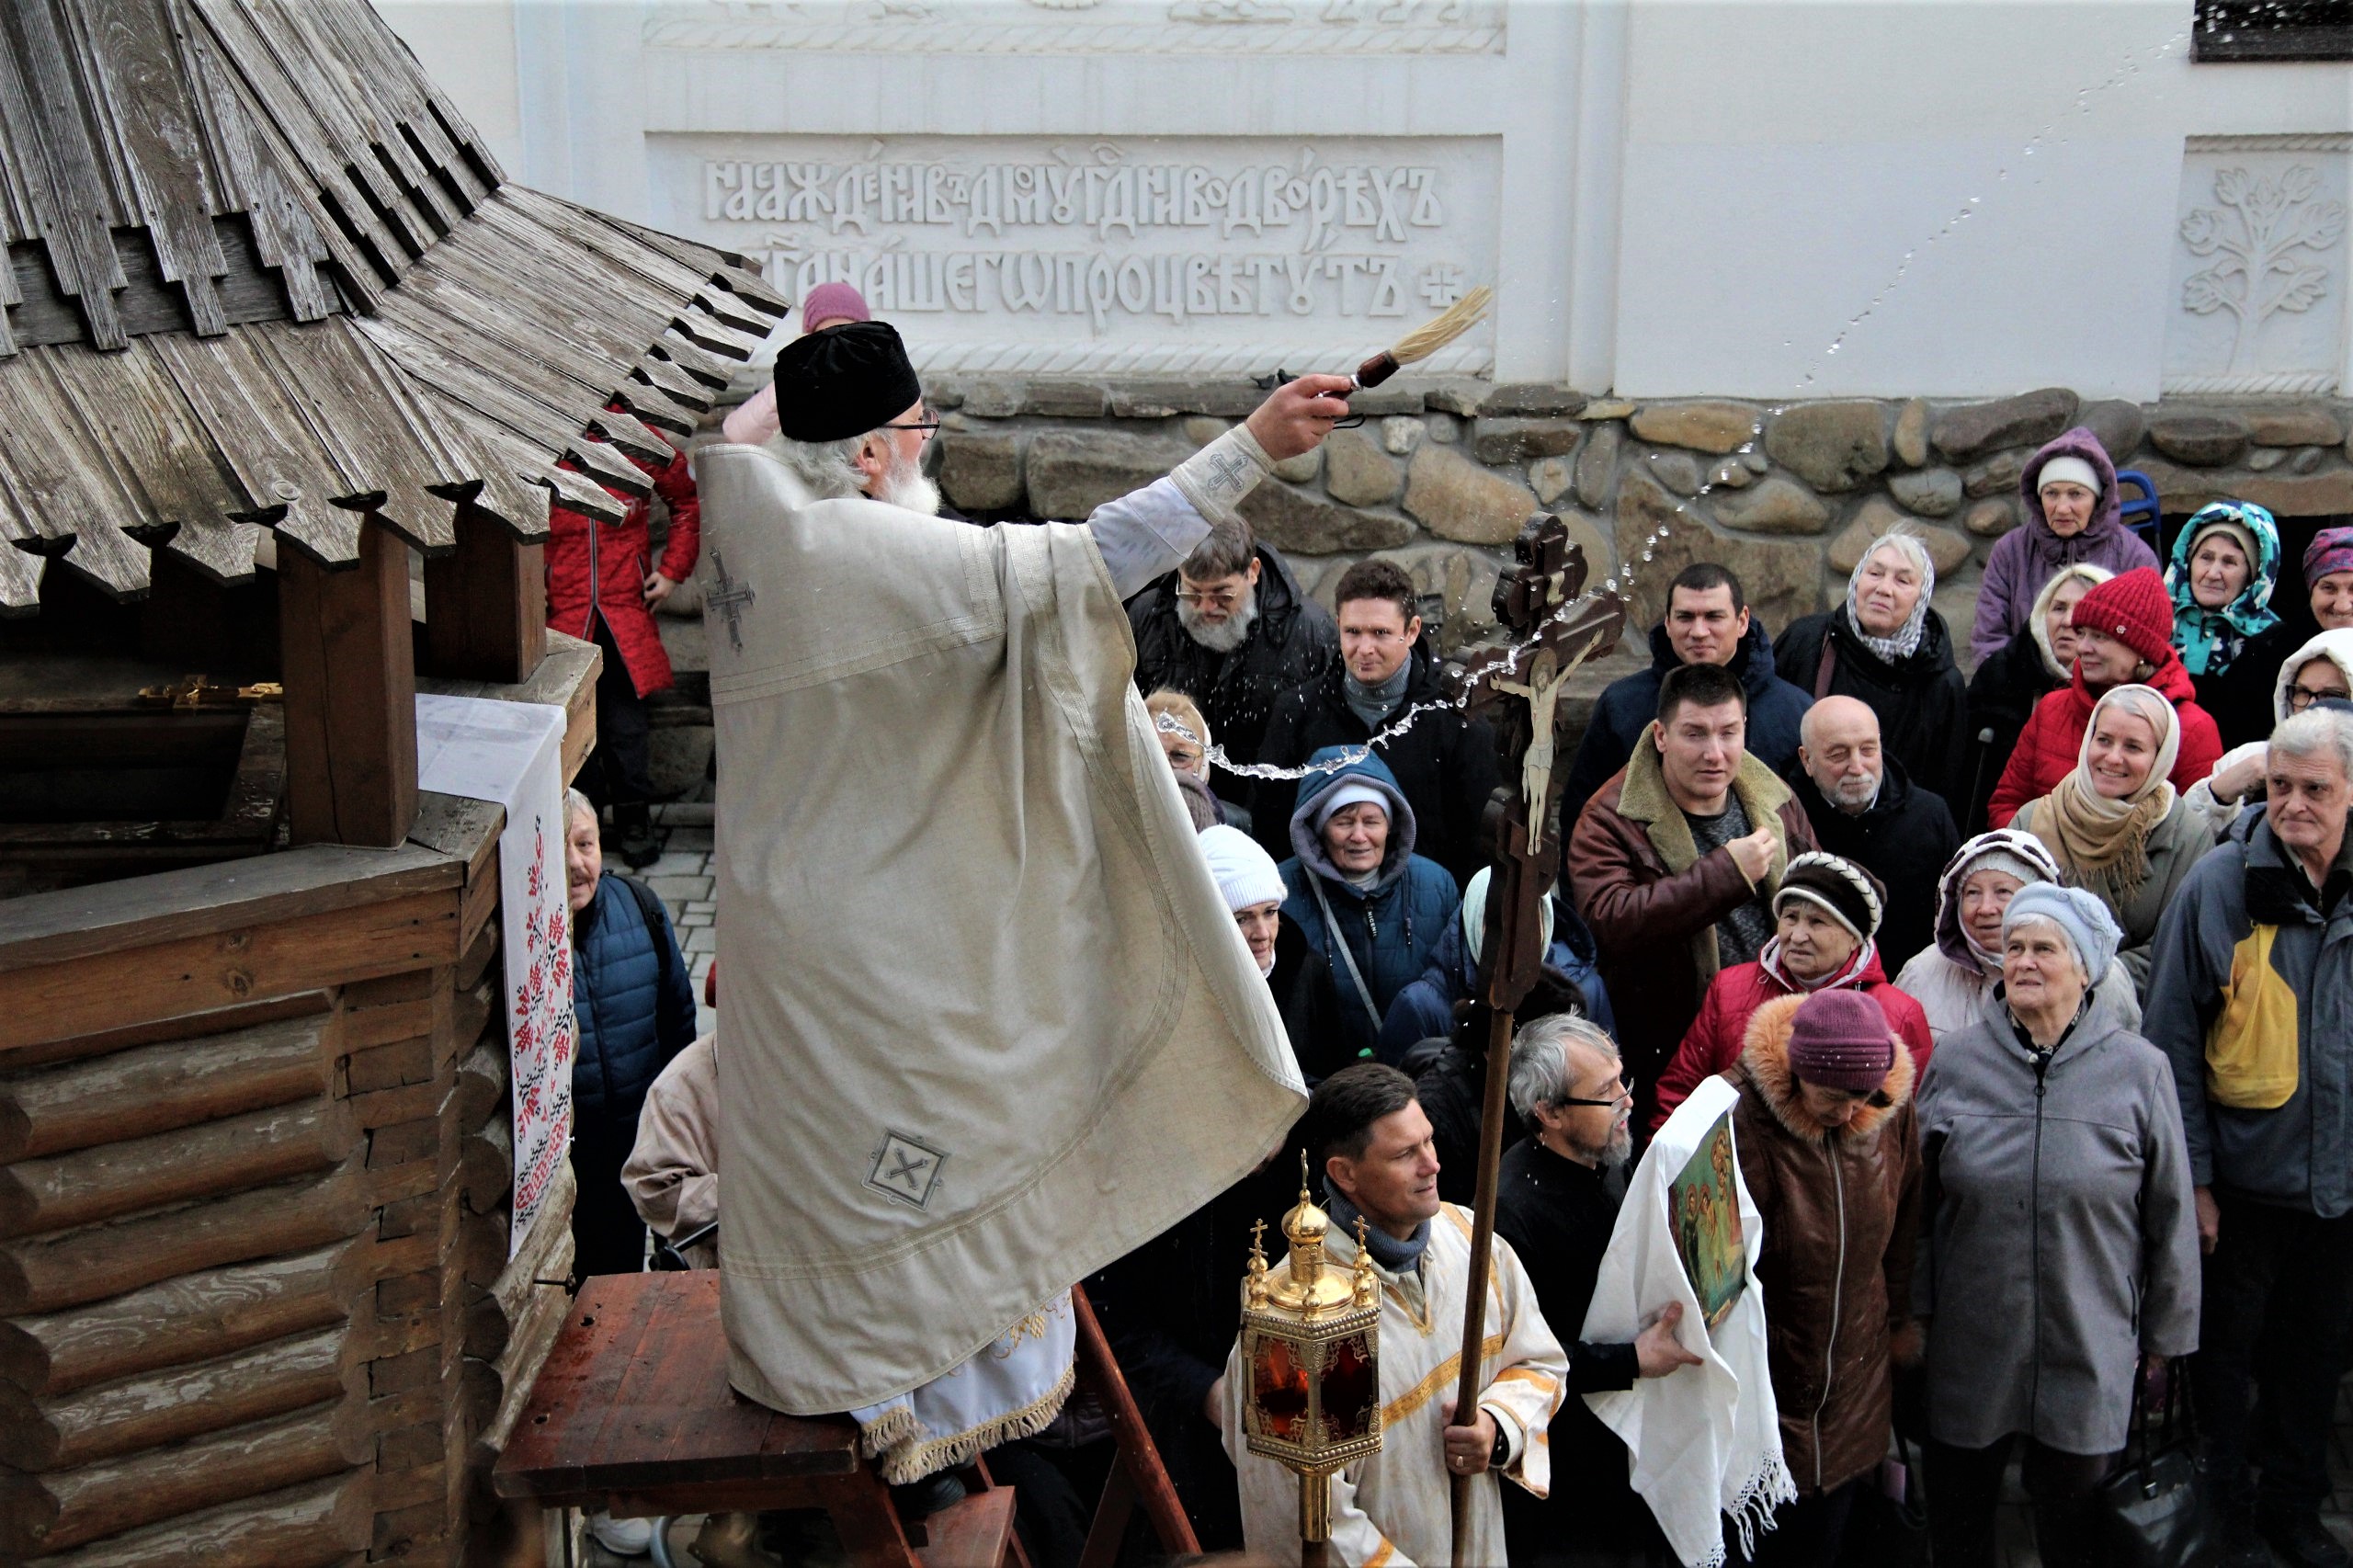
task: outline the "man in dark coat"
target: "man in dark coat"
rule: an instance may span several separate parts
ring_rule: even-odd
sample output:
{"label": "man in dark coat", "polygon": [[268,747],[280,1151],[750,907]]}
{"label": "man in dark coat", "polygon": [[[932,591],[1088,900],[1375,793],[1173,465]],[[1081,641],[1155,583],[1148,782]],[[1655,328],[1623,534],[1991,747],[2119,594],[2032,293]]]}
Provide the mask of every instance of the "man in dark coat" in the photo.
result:
{"label": "man in dark coat", "polygon": [[1520,1029],[1511,1050],[1509,1095],[1529,1137],[1505,1153],[1498,1191],[1495,1229],[1523,1261],[1545,1320],[1570,1345],[1568,1397],[1548,1428],[1555,1476],[1548,1500],[1506,1491],[1506,1521],[1510,1560],[1523,1564],[1616,1563],[1651,1549],[1658,1533],[1647,1509],[1631,1488],[1625,1446],[1577,1394],[1631,1388],[1637,1377],[1659,1377],[1700,1362],[1674,1337],[1681,1305],[1672,1302],[1634,1343],[1576,1342],[1615,1224],[1621,1192],[1614,1175],[1631,1154],[1631,1101],[1616,1049],[1599,1028],[1570,1015],[1538,1017]]}
{"label": "man in dark coat", "polygon": [[688,969],[660,900],[640,883],[603,872],[595,809],[576,790],[567,802],[566,866],[574,949],[574,987],[578,1048],[573,1065],[574,1135],[571,1157],[577,1185],[573,1221],[578,1276],[637,1272],[642,1267],[647,1231],[620,1175],[636,1142],[640,1114],[654,1079],[695,1040],[697,1019]]}
{"label": "man in dark coat", "polygon": [[1337,634],[1331,617],[1306,595],[1286,562],[1270,547],[1256,544],[1248,524],[1238,517],[1219,523],[1180,567],[1132,597],[1126,606],[1137,649],[1136,683],[1144,694],[1165,687],[1181,691],[1199,704],[1218,744],[1229,759],[1245,764],[1257,762],[1269,718],[1281,698],[1313,682],[1336,656]]}
{"label": "man in dark coat", "polygon": [[[1422,623],[1411,578],[1394,562],[1377,557],[1359,562],[1344,574],[1336,590],[1341,654],[1312,683],[1290,693],[1279,706],[1266,731],[1259,760],[1282,767],[1296,767],[1328,746],[1360,746],[1414,706],[1445,704],[1449,699],[1436,659],[1421,645]],[[1446,868],[1461,886],[1485,861],[1477,845],[1480,820],[1501,773],[1491,728],[1449,707],[1427,707],[1404,732],[1373,746],[1405,797],[1418,826],[1416,851]],[[1262,780],[1253,805],[1253,834],[1279,861],[1293,854],[1289,827],[1299,786],[1290,779]]]}
{"label": "man in dark coat", "polygon": [[1888,894],[1877,939],[1882,967],[1892,975],[1933,941],[1940,877],[1961,840],[1949,805],[1941,796],[1911,782],[1901,763],[1882,752],[1877,714],[1855,698],[1833,696],[1814,703],[1802,722],[1799,761],[1783,777],[1806,813],[1821,850],[1855,861],[1879,878]]}
{"label": "man in dark coat", "polygon": [[1652,667],[1612,683],[1601,693],[1571,766],[1561,802],[1561,823],[1572,825],[1587,800],[1632,756],[1636,744],[1655,719],[1661,682],[1668,672],[1686,664],[1710,664],[1728,667],[1742,683],[1747,700],[1747,750],[1776,772],[1793,762],[1799,744],[1798,725],[1812,698],[1776,674],[1773,642],[1746,608],[1742,585],[1733,572],[1712,562],[1685,567],[1669,585],[1666,616],[1651,633]]}

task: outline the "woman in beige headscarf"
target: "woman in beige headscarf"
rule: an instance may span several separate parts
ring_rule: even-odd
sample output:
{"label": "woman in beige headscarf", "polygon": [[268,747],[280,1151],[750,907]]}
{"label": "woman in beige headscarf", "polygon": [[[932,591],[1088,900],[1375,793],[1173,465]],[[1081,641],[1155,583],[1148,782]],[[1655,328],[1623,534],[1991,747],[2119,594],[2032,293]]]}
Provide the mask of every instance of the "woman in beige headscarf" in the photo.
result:
{"label": "woman in beige headscarf", "polygon": [[2051,851],[2067,881],[2095,894],[2108,906],[2124,934],[2120,954],[2138,994],[2146,998],[2150,944],[2162,915],[2191,868],[2216,842],[2209,820],[2186,803],[2168,780],[2179,749],[2179,723],[2172,703],[2150,687],[2133,684],[2113,687],[2096,703],[2079,750],[2077,765],[2051,793],[2023,806],[2011,826],[2032,834]]}

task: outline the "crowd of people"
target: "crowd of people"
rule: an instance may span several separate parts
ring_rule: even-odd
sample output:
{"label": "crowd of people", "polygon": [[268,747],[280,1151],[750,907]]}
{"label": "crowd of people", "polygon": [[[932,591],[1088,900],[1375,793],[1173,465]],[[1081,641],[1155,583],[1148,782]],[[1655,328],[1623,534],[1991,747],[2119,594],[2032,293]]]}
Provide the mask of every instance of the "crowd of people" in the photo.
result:
{"label": "crowd of people", "polygon": [[[2179,528],[2165,562],[2119,518],[2114,468],[2090,431],[2052,440],[2025,470],[2026,522],[1995,550],[1961,673],[1925,544],[1896,530],[1867,549],[1836,608],[1768,634],[1730,569],[1700,562],[1672,580],[1646,668],[1601,692],[1567,771],[1560,885],[1544,910],[1548,988],[1525,1009],[1510,1067],[1515,1126],[1496,1224],[1515,1254],[1503,1300],[1524,1286],[1559,1347],[1527,1346],[1522,1379],[1559,1379],[1547,1484],[1533,1485],[1512,1439],[1494,1448],[1511,1562],[1638,1562],[1665,1551],[1618,1437],[1580,1398],[1691,1366],[1675,1307],[1629,1343],[1581,1339],[1631,1160],[1702,1082],[1730,1083],[1739,1170],[1762,1218],[1761,1289],[1784,1462],[1797,1493],[1733,1560],[1824,1565],[1859,1560],[1849,1521],[1883,1482],[1900,1425],[1917,1456],[1937,1563],[1991,1568],[2005,1475],[2018,1466],[2042,1562],[2056,1568],[2111,1562],[2097,1494],[2121,1462],[2138,1392],[2188,1389],[2201,1417],[2201,1475],[2232,1564],[2347,1562],[2322,1522],[2328,1426],[2353,1314],[2353,529],[2322,529],[2301,561],[2316,636],[2303,641],[2272,604],[2283,565],[2278,524],[2260,506],[2218,502]],[[1377,1265],[1444,1235],[1470,1198],[1483,1024],[1473,1000],[1486,897],[1473,828],[1496,771],[1492,736],[1449,708],[1383,728],[1438,687],[1406,577],[1377,557],[1342,574],[1327,622],[1275,553],[1232,522],[1132,608],[1143,688],[1173,768],[1190,776],[1206,853],[1278,994],[1313,1097],[1302,1133],[1333,1199],[1373,1218]],[[1171,1256],[1229,1270],[1242,1223],[1282,1206],[1265,1184],[1197,1215],[1193,1234],[1110,1269],[1091,1287],[1165,1449],[1206,1544],[1267,1546],[1240,1525],[1267,1483],[1232,1437],[1229,1301],[1208,1330],[1166,1277]],[[1459,1462],[1455,1426],[1352,1469],[1342,1560],[1404,1562],[1428,1535],[1398,1469]],[[1367,1147],[1407,1161],[1408,1195],[1356,1193]],[[1227,762],[1310,766],[1303,778],[1247,781],[1202,765],[1215,745]]]}
{"label": "crowd of people", "polygon": [[[2314,636],[2273,605],[2284,569],[2279,526],[2260,506],[2217,502],[2181,525],[2164,561],[2121,520],[2109,456],[2080,427],[2049,443],[2023,471],[2024,523],[1995,546],[1968,634],[1975,674],[1964,676],[1925,543],[1896,529],[1866,549],[1836,608],[1768,634],[1731,569],[1702,562],[1672,579],[1645,667],[1600,692],[1565,771],[1558,886],[1543,905],[1544,973],[1512,1046],[1490,1387],[1471,1414],[1435,1398],[1459,1320],[1485,1056],[1478,990],[1488,897],[1480,819],[1503,776],[1493,732],[1447,701],[1444,666],[1409,574],[1378,555],[1341,573],[1324,607],[1236,515],[1128,602],[1139,687],[1207,866],[1275,1003],[1313,1097],[1289,1144],[1309,1152],[1335,1257],[1352,1263],[1356,1220],[1383,1288],[1384,1451],[1339,1478],[1337,1557],[1359,1567],[1446,1559],[1446,1476],[1480,1474],[1479,1562],[1629,1563],[1665,1560],[1660,1522],[1631,1483],[1628,1449],[1585,1399],[1699,1366],[1679,1305],[1616,1340],[1583,1338],[1631,1163],[1687,1102],[1729,1100],[1741,1180],[1763,1223],[1756,1266],[1782,1460],[1795,1491],[1763,1530],[1726,1538],[1733,1561],[1832,1565],[1903,1438],[1919,1446],[1935,1562],[1959,1568],[1995,1562],[1994,1515],[2015,1460],[2050,1568],[2109,1562],[2097,1504],[2143,1392],[2188,1387],[2201,1418],[2201,1474],[2234,1565],[2348,1563],[2321,1522],[2330,1418],[2353,1320],[2353,529],[2324,528],[2300,558]],[[581,800],[573,828],[582,1019],[582,1267],[633,1267],[639,1219],[707,1265],[716,1215],[713,1041],[695,1044],[676,949],[656,904],[599,872],[594,807]],[[1288,1554],[1291,1496],[1240,1441],[1234,1335],[1248,1224],[1288,1209],[1295,1188],[1279,1160],[1087,1284],[1202,1545]],[[918,401],[905,417],[847,442],[854,491],[932,511],[918,463],[935,423]],[[1079,1407],[1003,1458],[1040,1495],[1065,1493],[1097,1426]],[[1034,1558],[1056,1562],[1085,1536],[1024,1506]]]}

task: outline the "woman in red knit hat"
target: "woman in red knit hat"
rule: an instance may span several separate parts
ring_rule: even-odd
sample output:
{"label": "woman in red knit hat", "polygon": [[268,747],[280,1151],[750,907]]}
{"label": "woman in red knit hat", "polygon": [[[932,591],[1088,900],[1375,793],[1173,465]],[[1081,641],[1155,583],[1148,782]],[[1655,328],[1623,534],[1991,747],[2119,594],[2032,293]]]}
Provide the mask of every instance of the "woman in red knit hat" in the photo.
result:
{"label": "woman in red knit hat", "polygon": [[2078,601],[2071,621],[2079,637],[2072,683],[2042,698],[2032,712],[1989,803],[1988,821],[1995,827],[2007,826],[2021,806],[2050,793],[2075,767],[2094,705],[2112,687],[2133,682],[2153,687],[2173,704],[2180,722],[2178,756],[2168,777],[2177,790],[2185,791],[2209,775],[2223,750],[2214,720],[2196,703],[2192,681],[2171,642],[2175,606],[2155,569],[2142,566],[2096,585]]}

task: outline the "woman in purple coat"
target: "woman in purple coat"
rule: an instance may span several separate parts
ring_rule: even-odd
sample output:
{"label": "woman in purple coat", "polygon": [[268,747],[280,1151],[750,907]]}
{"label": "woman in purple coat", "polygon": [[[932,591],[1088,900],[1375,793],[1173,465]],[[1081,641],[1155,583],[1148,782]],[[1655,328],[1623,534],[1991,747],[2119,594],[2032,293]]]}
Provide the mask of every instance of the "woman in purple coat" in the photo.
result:
{"label": "woman in purple coat", "polygon": [[2040,449],[2020,476],[2027,520],[1995,544],[1980,588],[1971,642],[1975,659],[1982,661],[2001,651],[2028,622],[2035,597],[2061,568],[2079,563],[2098,565],[2119,574],[2139,566],[2158,567],[2154,551],[2122,524],[2114,465],[2091,429],[2077,426]]}

